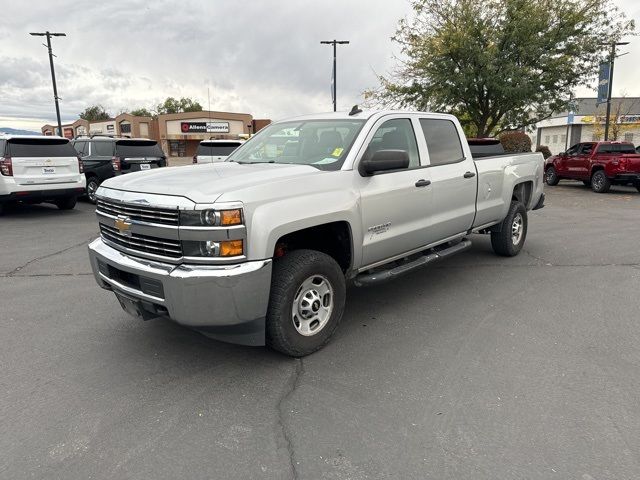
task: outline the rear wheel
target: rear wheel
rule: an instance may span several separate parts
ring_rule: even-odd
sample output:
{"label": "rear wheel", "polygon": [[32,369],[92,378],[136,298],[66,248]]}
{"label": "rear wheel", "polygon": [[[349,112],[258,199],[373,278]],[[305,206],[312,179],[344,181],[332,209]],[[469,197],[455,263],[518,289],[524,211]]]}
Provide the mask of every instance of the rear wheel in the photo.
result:
{"label": "rear wheel", "polygon": [[592,175],[591,182],[591,187],[594,192],[599,193],[605,193],[609,191],[611,184],[610,180],[606,176],[605,172],[602,170],[598,170]]}
{"label": "rear wheel", "polygon": [[559,178],[555,169],[552,165],[551,167],[550,167],[546,170],[545,177],[547,185],[554,186],[558,184],[559,182]]}
{"label": "rear wheel", "polygon": [[517,201],[513,201],[510,206],[509,211],[502,223],[500,230],[491,232],[491,242],[494,252],[499,255],[511,257],[517,255],[523,247],[526,237],[527,232],[528,220],[526,209],[522,203]]}
{"label": "rear wheel", "polygon": [[88,199],[92,203],[96,204],[96,192],[100,184],[99,180],[95,177],[89,177],[87,180],[86,190]]}
{"label": "rear wheel", "polygon": [[76,204],[77,199],[74,195],[69,197],[65,197],[58,199],[55,200],[54,203],[60,210],[70,210],[74,208]]}
{"label": "rear wheel", "polygon": [[266,341],[268,346],[285,354],[296,357],[305,356],[319,349],[327,343],[340,322],[344,309],[346,290],[344,274],[335,260],[326,254],[312,250],[295,250],[275,260],[272,278],[271,292],[266,321]]}

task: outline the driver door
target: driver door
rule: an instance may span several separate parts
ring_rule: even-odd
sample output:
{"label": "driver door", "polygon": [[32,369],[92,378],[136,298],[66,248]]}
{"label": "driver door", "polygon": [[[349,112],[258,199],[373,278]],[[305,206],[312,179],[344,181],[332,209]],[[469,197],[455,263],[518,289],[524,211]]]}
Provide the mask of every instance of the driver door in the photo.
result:
{"label": "driver door", "polygon": [[384,116],[374,127],[365,142],[366,147],[360,159],[379,150],[404,150],[408,152],[410,161],[409,168],[377,173],[371,176],[359,176],[358,181],[360,193],[363,237],[362,259],[361,266],[370,267],[398,255],[418,248],[428,243],[427,230],[431,223],[432,191],[430,184],[430,170],[423,167],[417,145],[415,131],[419,126],[413,118],[400,115]]}

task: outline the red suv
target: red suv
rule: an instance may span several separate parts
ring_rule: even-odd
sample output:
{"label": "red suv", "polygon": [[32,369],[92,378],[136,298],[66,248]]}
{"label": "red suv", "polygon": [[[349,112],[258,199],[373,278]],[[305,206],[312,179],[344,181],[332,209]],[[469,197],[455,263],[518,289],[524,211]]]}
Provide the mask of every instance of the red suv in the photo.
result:
{"label": "red suv", "polygon": [[625,142],[587,142],[574,145],[565,152],[548,158],[545,163],[545,180],[549,186],[557,185],[561,179],[581,180],[585,185],[590,186],[594,192],[601,193],[607,192],[612,185],[634,185],[640,192],[640,154],[637,154],[633,144]]}

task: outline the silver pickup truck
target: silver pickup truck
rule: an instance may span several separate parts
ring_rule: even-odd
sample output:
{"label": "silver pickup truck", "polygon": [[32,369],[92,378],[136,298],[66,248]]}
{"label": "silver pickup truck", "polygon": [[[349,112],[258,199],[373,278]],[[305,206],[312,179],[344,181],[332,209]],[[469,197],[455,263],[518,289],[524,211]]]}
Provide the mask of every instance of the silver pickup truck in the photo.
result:
{"label": "silver pickup truck", "polygon": [[469,248],[471,233],[490,234],[495,253],[513,257],[522,249],[527,233],[527,211],[543,207],[543,156],[537,153],[473,157],[458,120],[451,115],[400,111],[363,112],[355,107],[351,112],[306,116],[270,124],[233,153],[226,162],[154,170],[107,179],[97,191],[97,215],[101,236],[89,245],[90,260],[98,285],[114,292],[124,310],[141,318],[166,317],[218,339],[249,345],[266,345],[292,356],[304,356],[324,346],[343,317],[347,283],[364,286],[390,279]]}

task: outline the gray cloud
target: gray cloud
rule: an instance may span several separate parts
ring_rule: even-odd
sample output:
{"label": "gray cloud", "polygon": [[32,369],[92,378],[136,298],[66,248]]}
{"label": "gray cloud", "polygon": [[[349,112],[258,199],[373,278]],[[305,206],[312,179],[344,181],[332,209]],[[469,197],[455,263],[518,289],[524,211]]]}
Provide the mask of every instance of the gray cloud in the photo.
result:
{"label": "gray cloud", "polygon": [[[38,1],[18,6],[11,4],[11,23],[0,26],[0,117],[39,118],[51,122],[55,119],[46,51],[41,45],[42,38],[29,37],[28,32],[48,29],[67,32],[68,37],[54,39],[62,114],[65,120],[72,120],[88,105],[99,103],[115,114],[125,108],[152,107],[168,96],[193,96],[206,107],[209,87],[212,109],[246,112],[258,117],[276,118],[330,109],[331,47],[318,44],[320,40],[336,38],[351,40],[351,45],[338,48],[338,106],[345,109],[361,101],[361,91],[377,84],[375,73],[387,73],[394,64],[392,56],[396,48],[390,41],[399,19],[410,13],[409,0],[298,0],[286,2],[275,0],[257,0],[243,3],[231,0],[176,2],[165,0],[112,0],[79,7],[76,0]],[[635,83],[640,45],[632,45],[632,54],[621,58],[615,90],[624,88],[629,95],[640,95]],[[640,14],[634,0],[617,0],[631,18]]]}

